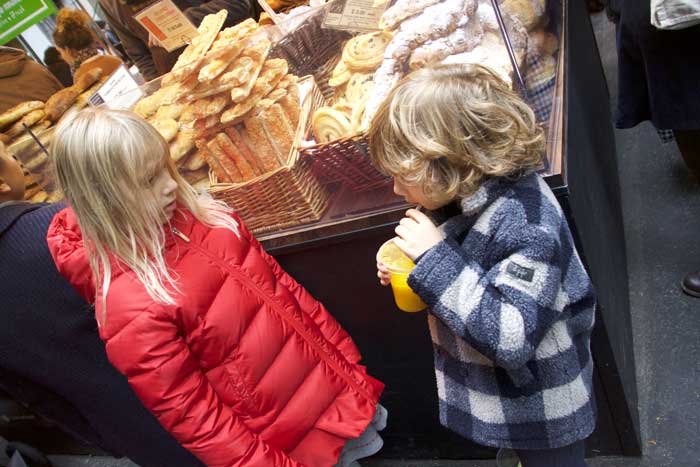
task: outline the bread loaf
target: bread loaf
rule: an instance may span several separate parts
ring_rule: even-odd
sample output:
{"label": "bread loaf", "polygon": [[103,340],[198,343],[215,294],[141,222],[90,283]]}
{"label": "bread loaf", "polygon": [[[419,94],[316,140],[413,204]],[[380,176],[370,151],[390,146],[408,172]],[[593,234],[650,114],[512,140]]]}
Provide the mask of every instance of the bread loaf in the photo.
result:
{"label": "bread loaf", "polygon": [[81,93],[80,89],[74,86],[72,86],[59,91],[51,96],[47,101],[45,107],[46,117],[53,122],[57,122],[66,110],[74,103]]}
{"label": "bread loaf", "polygon": [[28,102],[23,102],[0,114],[0,130],[10,125],[20,119],[25,115],[35,110],[44,108],[44,103],[40,101],[26,101]]}

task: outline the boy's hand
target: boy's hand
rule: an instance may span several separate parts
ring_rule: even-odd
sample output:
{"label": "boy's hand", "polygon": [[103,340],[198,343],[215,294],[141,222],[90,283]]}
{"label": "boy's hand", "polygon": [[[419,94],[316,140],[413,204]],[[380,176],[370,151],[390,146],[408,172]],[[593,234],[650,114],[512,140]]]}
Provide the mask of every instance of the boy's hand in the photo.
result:
{"label": "boy's hand", "polygon": [[386,286],[390,284],[390,274],[387,268],[384,264],[377,262],[377,271],[378,269],[377,275],[379,279],[382,286]]}
{"label": "boy's hand", "polygon": [[406,217],[401,220],[395,231],[398,237],[394,241],[397,246],[408,256],[414,261],[428,250],[443,240],[443,236],[430,219],[423,213],[415,209],[409,209],[406,213]]}

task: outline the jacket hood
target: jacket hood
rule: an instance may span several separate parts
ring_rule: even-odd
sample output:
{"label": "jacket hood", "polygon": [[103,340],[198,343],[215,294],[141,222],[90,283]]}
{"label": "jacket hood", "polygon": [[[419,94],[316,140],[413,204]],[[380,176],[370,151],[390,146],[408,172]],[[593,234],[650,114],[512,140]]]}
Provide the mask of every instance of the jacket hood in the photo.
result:
{"label": "jacket hood", "polygon": [[88,303],[95,303],[95,285],[87,254],[85,250],[82,236],[76,215],[69,207],[57,213],[50,225],[47,234],[47,243],[59,273],[68,280],[71,284]]}
{"label": "jacket hood", "polygon": [[0,47],[0,78],[3,78],[17,75],[21,73],[26,63],[27,57],[25,52],[20,50],[8,47]]}

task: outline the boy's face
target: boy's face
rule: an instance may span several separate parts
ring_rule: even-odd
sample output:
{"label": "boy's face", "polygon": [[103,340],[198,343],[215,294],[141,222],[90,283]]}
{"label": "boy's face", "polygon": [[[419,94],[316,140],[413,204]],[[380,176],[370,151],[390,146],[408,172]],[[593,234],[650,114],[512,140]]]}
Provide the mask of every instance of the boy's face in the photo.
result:
{"label": "boy's face", "polygon": [[7,150],[4,145],[0,142],[0,202],[19,200],[24,199],[25,189],[24,176],[21,166]]}
{"label": "boy's face", "polygon": [[407,203],[412,204],[417,204],[428,210],[433,210],[438,209],[447,203],[437,203],[427,198],[420,186],[404,184],[399,177],[393,177],[393,190],[395,194],[404,197]]}

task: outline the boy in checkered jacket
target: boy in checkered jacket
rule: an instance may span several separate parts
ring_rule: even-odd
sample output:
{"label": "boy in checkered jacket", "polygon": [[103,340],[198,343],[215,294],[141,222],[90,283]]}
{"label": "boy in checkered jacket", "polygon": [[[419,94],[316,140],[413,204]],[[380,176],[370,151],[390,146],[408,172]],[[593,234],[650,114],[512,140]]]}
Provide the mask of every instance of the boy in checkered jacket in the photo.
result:
{"label": "boy in checkered jacket", "polygon": [[[551,190],[534,171],[540,166],[544,138],[531,110],[497,75],[478,65],[452,65],[417,70],[404,78],[378,110],[369,132],[371,157],[376,166],[394,178],[394,192],[428,211],[409,209],[396,230],[395,244],[417,263],[407,282],[429,307],[428,321],[433,342],[441,424],[482,445],[515,449],[524,467],[584,466],[584,441],[595,428],[590,337],[594,322],[595,297],[593,287],[576,251],[568,225]],[[378,264],[378,275],[383,286],[388,283],[388,270]]]}

